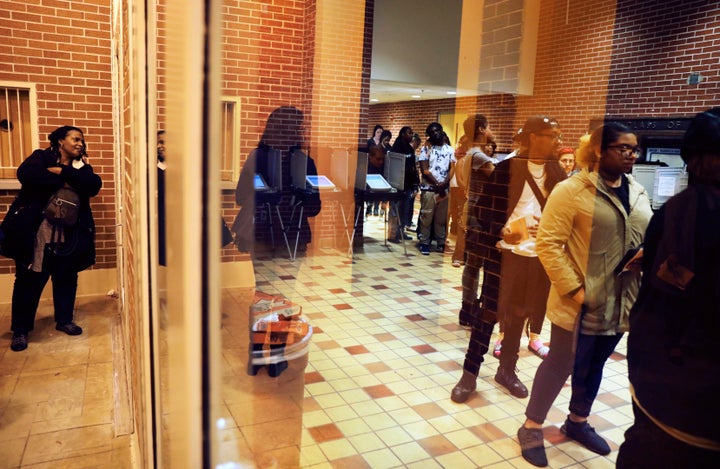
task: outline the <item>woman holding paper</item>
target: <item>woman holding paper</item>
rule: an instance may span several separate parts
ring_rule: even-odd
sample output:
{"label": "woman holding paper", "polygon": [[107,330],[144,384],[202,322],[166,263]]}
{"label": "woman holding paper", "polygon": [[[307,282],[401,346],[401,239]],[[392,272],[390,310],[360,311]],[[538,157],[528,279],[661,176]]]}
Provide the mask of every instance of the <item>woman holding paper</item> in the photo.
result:
{"label": "woman holding paper", "polygon": [[537,369],[526,413],[527,421],[517,432],[523,457],[535,466],[547,466],[547,460],[543,443],[542,425],[550,408],[568,377],[572,373],[572,392],[569,408],[570,413],[560,431],[598,454],[610,454],[609,446],[586,421],[600,385],[604,365],[628,327],[628,315],[637,295],[640,277],[638,270],[624,265],[626,255],[640,246],[652,212],[646,190],[629,175],[638,154],[637,138],[627,126],[616,123],[607,123],[591,133],[589,161],[583,162],[586,169],[558,185],[549,197],[538,228],[536,252],[551,282],[547,306],[547,317],[552,322],[550,352]]}

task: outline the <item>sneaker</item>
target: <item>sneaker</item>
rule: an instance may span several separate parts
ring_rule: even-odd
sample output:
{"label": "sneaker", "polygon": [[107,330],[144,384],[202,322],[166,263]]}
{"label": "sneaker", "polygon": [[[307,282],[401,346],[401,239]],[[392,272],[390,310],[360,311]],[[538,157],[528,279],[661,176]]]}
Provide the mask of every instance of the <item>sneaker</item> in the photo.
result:
{"label": "sneaker", "polygon": [[83,331],[81,327],[72,322],[69,322],[64,324],[57,324],[55,329],[65,333],[69,335],[80,335]]}
{"label": "sneaker", "polygon": [[430,254],[430,249],[429,245],[425,244],[420,244],[419,249],[422,255],[426,255],[426,256]]}
{"label": "sneaker", "polygon": [[512,395],[519,398],[526,398],[528,395],[528,391],[524,384],[519,380],[513,368],[500,366],[495,376],[495,381],[507,389],[510,393]]}
{"label": "sneaker", "polygon": [[519,429],[517,434],[523,458],[531,464],[538,467],[546,467],[548,463],[543,440],[543,433],[541,429],[531,429],[527,428],[523,425]]}
{"label": "sneaker", "polygon": [[578,442],[591,451],[601,455],[606,455],[610,453],[611,449],[605,440],[596,433],[593,427],[589,425],[587,421],[583,422],[573,422],[568,418],[560,429],[561,432],[570,438]]}
{"label": "sneaker", "polygon": [[27,334],[19,333],[14,333],[12,337],[11,347],[10,345],[11,350],[17,352],[22,351],[26,349],[28,345],[28,338]]}

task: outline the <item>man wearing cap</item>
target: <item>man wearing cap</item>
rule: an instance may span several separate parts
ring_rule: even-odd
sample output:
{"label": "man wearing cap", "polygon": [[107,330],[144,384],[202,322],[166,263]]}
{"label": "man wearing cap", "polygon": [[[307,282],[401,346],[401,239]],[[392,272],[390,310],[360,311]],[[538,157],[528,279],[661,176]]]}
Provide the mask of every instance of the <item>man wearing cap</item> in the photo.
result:
{"label": "man wearing cap", "polygon": [[478,241],[487,248],[487,257],[484,262],[483,284],[479,308],[473,308],[478,317],[474,324],[466,356],[462,377],[451,393],[452,401],[463,403],[476,388],[476,378],[485,353],[488,349],[493,327],[498,318],[503,321],[505,335],[500,356],[500,365],[495,377],[496,382],[508,389],[513,396],[523,398],[528,396],[528,391],[515,374],[521,336],[526,319],[540,312],[544,314],[550,283],[535,253],[535,236],[546,198],[557,183],[565,179],[565,173],[557,163],[557,152],[561,139],[559,125],[555,119],[545,116],[534,116],[527,119],[518,135],[520,150],[517,156],[500,162],[484,186],[480,201],[482,222]]}

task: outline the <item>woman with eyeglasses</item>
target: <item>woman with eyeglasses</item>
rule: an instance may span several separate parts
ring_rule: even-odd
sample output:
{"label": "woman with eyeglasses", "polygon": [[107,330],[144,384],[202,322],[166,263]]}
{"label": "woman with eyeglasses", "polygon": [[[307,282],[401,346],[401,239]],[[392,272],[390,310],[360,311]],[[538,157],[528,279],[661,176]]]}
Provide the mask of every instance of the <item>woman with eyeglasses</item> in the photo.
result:
{"label": "woman with eyeglasses", "polygon": [[591,134],[588,151],[583,153],[580,163],[585,169],[558,185],[549,197],[538,228],[536,252],[551,282],[547,306],[547,318],[552,322],[550,351],[536,371],[529,402],[525,413],[527,420],[517,433],[523,456],[531,464],[541,467],[547,466],[542,427],[549,410],[568,377],[572,374],[569,414],[560,431],[597,454],[610,454],[610,447],[587,422],[593,402],[597,396],[605,363],[628,328],[628,315],[637,295],[640,277],[637,251],[641,246],[646,228],[652,215],[649,198],[644,188],[629,175],[639,153],[637,137],[627,126],[617,123],[606,123]]}

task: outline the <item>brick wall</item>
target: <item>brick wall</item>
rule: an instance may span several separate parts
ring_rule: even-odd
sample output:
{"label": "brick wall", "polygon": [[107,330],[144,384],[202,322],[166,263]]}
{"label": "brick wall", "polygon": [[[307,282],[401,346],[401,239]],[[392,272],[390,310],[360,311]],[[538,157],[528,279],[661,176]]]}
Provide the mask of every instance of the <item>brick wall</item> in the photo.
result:
{"label": "brick wall", "polygon": [[[297,144],[310,153],[321,174],[329,169],[331,148],[355,148],[355,142],[363,132],[359,126],[367,114],[367,97],[369,90],[369,73],[370,47],[366,38],[372,27],[372,2],[354,1],[341,3],[326,0],[298,1],[227,2],[224,14],[225,26],[223,50],[223,94],[241,97],[241,163],[260,141],[271,113],[281,108],[295,107],[304,118],[300,136],[292,131],[296,118],[288,118],[285,131],[266,130],[267,144],[281,151],[283,158],[284,189],[290,186],[289,149]],[[319,215],[310,220],[313,233],[313,247],[336,245],[338,220],[328,201]],[[222,198],[223,216],[229,226],[239,210],[234,201],[234,191],[225,190]],[[223,251],[223,261],[246,259],[231,246]],[[268,239],[268,224],[258,223],[255,227],[260,237]],[[281,209],[284,219],[289,219],[289,209],[285,203]],[[284,246],[279,242],[279,254],[284,255]],[[280,232],[276,231],[276,239],[281,239]]]}
{"label": "brick wall", "polygon": [[[0,9],[0,70],[0,80],[36,83],[38,99],[38,123],[41,147],[48,147],[47,135],[60,125],[74,125],[84,130],[90,162],[103,181],[103,189],[91,202],[97,228],[97,268],[111,268],[116,266],[116,251],[114,230],[115,218],[115,195],[111,75],[110,2],[99,2],[95,0],[77,0],[70,9],[67,3],[44,1],[40,2],[10,1],[5,0]],[[5,214],[16,191],[0,191],[0,213]],[[0,273],[11,273],[14,268],[12,261],[3,258],[0,262]]]}
{"label": "brick wall", "polygon": [[[720,6],[717,2],[699,1],[679,1],[584,0],[568,2],[564,0],[543,0],[541,5],[534,92],[532,96],[505,96],[499,107],[492,96],[478,97],[475,109],[488,115],[499,139],[500,150],[509,146],[513,128],[519,127],[528,115],[543,113],[555,116],[561,124],[566,143],[575,146],[588,127],[589,121],[608,115],[635,117],[688,116],[717,104],[720,88],[716,64],[720,58],[718,24],[720,20]],[[376,123],[388,126],[395,135],[402,125],[411,125],[417,132],[436,119],[439,111],[467,109],[466,100],[449,99],[371,105],[367,131],[368,135]],[[699,72],[707,79],[696,85],[687,85],[687,77],[692,72]],[[494,113],[497,108],[503,109],[498,116]]]}

